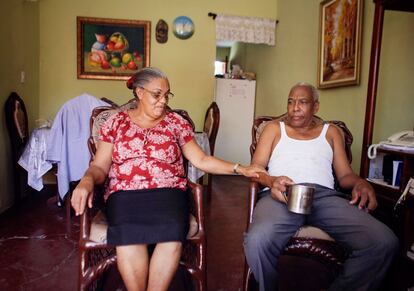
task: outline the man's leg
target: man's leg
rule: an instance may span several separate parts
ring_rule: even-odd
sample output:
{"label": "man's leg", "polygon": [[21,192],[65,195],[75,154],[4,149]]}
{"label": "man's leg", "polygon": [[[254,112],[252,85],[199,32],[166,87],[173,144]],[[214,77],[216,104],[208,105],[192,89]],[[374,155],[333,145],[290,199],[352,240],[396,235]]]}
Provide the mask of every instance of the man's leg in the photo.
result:
{"label": "man's leg", "polygon": [[286,205],[274,200],[270,195],[266,195],[258,201],[253,214],[253,222],[245,236],[244,241],[244,248],[247,261],[255,277],[259,284],[261,291],[265,291],[277,290],[277,263],[279,255],[282,253],[285,246],[288,241],[303,224],[305,216],[289,212]]}
{"label": "man's leg", "polygon": [[343,270],[333,283],[329,290],[350,290],[354,291],[359,290],[376,290],[380,285],[398,249],[398,240],[391,230],[372,216],[363,210],[359,210],[356,206],[349,204],[349,201],[337,196],[333,196],[333,190],[317,189],[317,194],[314,199],[312,213],[308,218],[308,223],[322,229],[332,236],[335,240],[351,250],[350,255],[344,265]]}

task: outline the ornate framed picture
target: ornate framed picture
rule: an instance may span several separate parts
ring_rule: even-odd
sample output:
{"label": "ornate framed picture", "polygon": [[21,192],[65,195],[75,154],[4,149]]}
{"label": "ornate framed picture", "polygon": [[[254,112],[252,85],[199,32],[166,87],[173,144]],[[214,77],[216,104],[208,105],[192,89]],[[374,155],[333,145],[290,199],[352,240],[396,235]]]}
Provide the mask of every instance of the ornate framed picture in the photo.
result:
{"label": "ornate framed picture", "polygon": [[126,80],[139,69],[150,65],[150,21],[110,19],[103,18],[81,17],[77,17],[77,75],[78,79],[105,79]]}
{"label": "ornate framed picture", "polygon": [[363,0],[325,0],[320,3],[320,21],[318,67],[318,78],[317,83],[319,88],[324,88],[335,87],[359,84],[360,70],[361,38],[362,16]]}

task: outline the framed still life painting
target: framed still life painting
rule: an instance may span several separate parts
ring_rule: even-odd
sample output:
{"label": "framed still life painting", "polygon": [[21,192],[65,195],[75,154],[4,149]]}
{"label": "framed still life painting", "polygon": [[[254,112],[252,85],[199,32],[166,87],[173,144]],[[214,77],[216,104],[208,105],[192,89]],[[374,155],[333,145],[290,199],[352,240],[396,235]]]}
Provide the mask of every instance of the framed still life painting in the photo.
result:
{"label": "framed still life painting", "polygon": [[361,38],[362,16],[363,0],[325,0],[320,3],[320,19],[318,63],[318,81],[317,79],[318,88],[324,88],[335,87],[359,84],[360,70]]}
{"label": "framed still life painting", "polygon": [[126,80],[139,69],[150,65],[150,21],[109,19],[103,18],[81,17],[77,17],[77,75],[79,79],[105,79]]}

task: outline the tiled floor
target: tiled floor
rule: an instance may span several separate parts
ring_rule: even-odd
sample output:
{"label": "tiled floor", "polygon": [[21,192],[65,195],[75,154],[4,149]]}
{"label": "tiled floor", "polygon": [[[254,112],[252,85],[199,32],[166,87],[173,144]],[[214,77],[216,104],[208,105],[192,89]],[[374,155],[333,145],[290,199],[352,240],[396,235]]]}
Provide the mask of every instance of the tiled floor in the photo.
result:
{"label": "tiled floor", "polygon": [[[17,206],[0,215],[0,289],[9,291],[18,290],[54,290],[71,291],[77,289],[77,238],[79,231],[79,224],[77,218],[72,222],[72,237],[65,236],[65,209],[57,207],[53,196],[54,190],[51,186],[40,192],[32,192]],[[208,290],[214,291],[223,290],[240,290],[242,286],[242,279],[244,260],[242,249],[243,233],[247,218],[246,214],[247,202],[248,180],[242,177],[230,176],[215,176],[213,180],[213,187],[211,201],[205,204],[207,236]]]}

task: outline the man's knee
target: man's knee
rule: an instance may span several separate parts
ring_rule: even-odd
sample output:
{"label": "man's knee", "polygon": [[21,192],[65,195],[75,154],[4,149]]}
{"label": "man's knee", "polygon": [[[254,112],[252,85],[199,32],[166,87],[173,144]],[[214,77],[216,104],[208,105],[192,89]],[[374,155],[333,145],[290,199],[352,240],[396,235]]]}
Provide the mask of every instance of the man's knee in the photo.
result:
{"label": "man's knee", "polygon": [[395,235],[388,227],[381,223],[376,226],[371,228],[369,232],[370,238],[375,249],[375,252],[379,254],[384,256],[388,256],[396,254],[398,250],[399,246],[399,240]]}
{"label": "man's knee", "polygon": [[382,238],[378,243],[379,243],[379,247],[381,250],[383,252],[389,255],[393,255],[397,253],[398,252],[399,244],[399,240],[391,230],[389,230]]}
{"label": "man's knee", "polygon": [[283,247],[281,242],[279,242],[275,237],[271,235],[271,230],[261,227],[253,227],[245,234],[244,239],[244,246],[245,252],[247,257],[262,257],[270,252],[277,256],[280,252]]}

